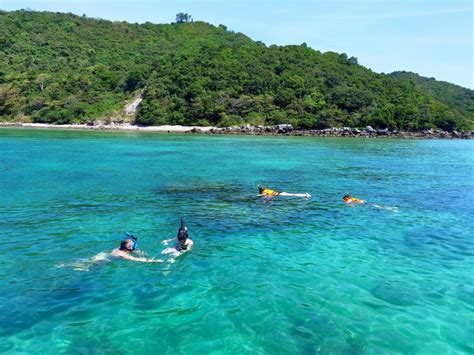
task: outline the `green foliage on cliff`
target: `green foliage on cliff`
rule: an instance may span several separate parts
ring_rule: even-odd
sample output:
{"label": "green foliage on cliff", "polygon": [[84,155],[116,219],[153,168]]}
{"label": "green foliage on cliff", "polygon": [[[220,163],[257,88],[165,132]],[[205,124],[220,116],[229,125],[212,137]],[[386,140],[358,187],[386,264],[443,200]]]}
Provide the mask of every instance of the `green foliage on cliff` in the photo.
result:
{"label": "green foliage on cliff", "polygon": [[457,85],[442,81],[438,81],[433,78],[429,78],[423,77],[415,73],[403,71],[400,71],[389,74],[393,78],[403,79],[411,81],[415,84],[415,86],[434,97],[434,98],[450,107],[451,109],[456,110],[467,117],[473,117],[474,113],[474,90],[470,90]]}
{"label": "green foliage on cliff", "polygon": [[84,122],[113,115],[123,110],[124,103],[143,90],[143,100],[136,117],[136,122],[143,125],[172,124],[226,125],[290,123],[299,128],[321,128],[333,126],[360,126],[371,125],[378,128],[407,129],[441,128],[446,129],[472,129],[474,124],[473,91],[465,89],[465,99],[444,100],[444,96],[450,97],[451,84],[436,82],[436,89],[431,89],[410,78],[377,74],[357,63],[357,59],[333,52],[321,53],[305,46],[266,46],[260,42],[255,42],[242,34],[229,31],[223,25],[216,27],[199,21],[160,25],[113,22],[67,14],[20,11],[16,12],[0,12],[0,120],[29,119],[33,121],[59,123]]}

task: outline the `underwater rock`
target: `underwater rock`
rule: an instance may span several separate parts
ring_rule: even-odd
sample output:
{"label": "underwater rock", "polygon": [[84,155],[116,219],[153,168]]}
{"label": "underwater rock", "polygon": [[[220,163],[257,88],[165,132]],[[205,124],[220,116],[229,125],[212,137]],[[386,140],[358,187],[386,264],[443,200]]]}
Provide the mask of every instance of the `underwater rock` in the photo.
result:
{"label": "underwater rock", "polygon": [[389,283],[382,283],[370,291],[371,294],[378,299],[389,303],[396,306],[409,306],[414,305],[418,302],[418,297],[413,291],[403,287],[397,287]]}

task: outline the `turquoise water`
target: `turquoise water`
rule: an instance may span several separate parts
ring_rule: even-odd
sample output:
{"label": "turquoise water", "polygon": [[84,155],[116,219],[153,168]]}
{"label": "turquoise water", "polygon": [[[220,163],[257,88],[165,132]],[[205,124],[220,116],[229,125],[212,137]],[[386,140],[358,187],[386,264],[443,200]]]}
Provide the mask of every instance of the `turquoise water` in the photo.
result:
{"label": "turquoise water", "polygon": [[[45,131],[4,129],[0,131],[0,228],[2,235],[0,262],[0,353],[161,353],[165,354],[282,353],[474,353],[474,251],[473,202],[474,141],[368,140],[267,137],[217,137],[136,133]],[[139,248],[156,257],[163,248],[159,241],[175,236],[180,217],[185,215],[195,248],[171,264],[145,264],[117,260],[93,263],[91,257],[115,249],[126,230],[139,235]],[[267,201],[255,197],[257,184],[289,192],[310,192],[313,199],[279,198]],[[346,192],[395,210],[378,209],[368,206],[346,207],[340,199]]]}

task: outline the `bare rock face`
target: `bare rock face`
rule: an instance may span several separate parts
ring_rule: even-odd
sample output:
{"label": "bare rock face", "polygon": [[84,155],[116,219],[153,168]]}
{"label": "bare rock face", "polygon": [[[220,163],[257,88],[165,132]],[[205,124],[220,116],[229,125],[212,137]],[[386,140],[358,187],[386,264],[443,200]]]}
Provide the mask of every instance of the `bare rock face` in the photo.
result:
{"label": "bare rock face", "polygon": [[137,97],[132,103],[128,104],[125,108],[125,114],[129,115],[133,115],[136,114],[138,108],[142,100],[142,98],[141,97]]}

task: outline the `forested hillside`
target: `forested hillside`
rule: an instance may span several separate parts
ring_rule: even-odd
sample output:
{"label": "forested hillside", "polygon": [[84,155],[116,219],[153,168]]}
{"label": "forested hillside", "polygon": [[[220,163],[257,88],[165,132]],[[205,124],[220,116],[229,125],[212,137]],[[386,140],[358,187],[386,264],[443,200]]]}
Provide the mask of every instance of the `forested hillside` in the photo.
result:
{"label": "forested hillside", "polygon": [[474,90],[470,90],[457,85],[442,81],[438,81],[433,78],[427,78],[411,72],[402,71],[399,71],[388,74],[392,77],[400,79],[405,79],[414,82],[416,86],[425,92],[431,95],[439,101],[447,105],[451,108],[459,111],[464,115],[472,118],[474,114]]}
{"label": "forested hillside", "polygon": [[20,11],[16,12],[0,12],[0,119],[12,121],[25,120],[56,123],[86,122],[96,119],[120,116],[126,102],[141,93],[143,98],[136,117],[136,123],[144,125],[172,124],[229,126],[247,123],[255,125],[290,123],[299,128],[317,128],[350,126],[416,130],[436,127],[448,130],[474,129],[473,91],[457,87],[464,92],[460,97],[451,84],[440,82],[426,84],[410,76],[377,74],[358,64],[356,58],[332,52],[322,53],[305,46],[268,46],[254,41],[242,34],[229,31],[223,26],[216,27],[202,22],[187,22],[161,25],[114,22],[69,14]]}

